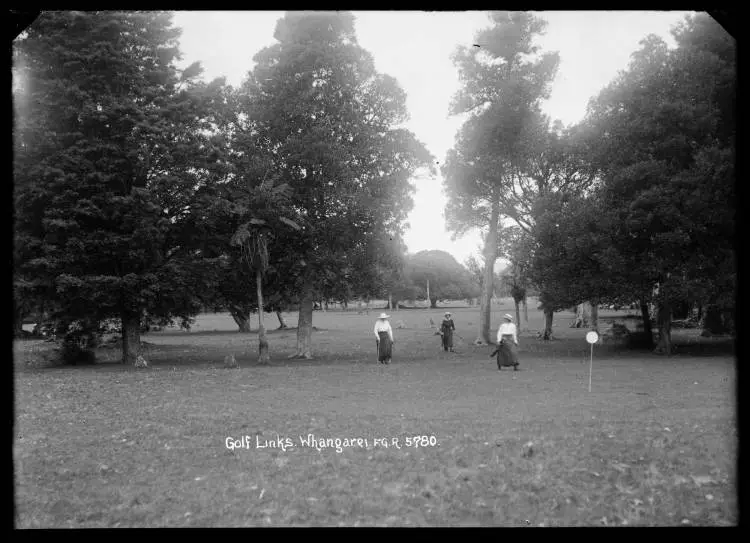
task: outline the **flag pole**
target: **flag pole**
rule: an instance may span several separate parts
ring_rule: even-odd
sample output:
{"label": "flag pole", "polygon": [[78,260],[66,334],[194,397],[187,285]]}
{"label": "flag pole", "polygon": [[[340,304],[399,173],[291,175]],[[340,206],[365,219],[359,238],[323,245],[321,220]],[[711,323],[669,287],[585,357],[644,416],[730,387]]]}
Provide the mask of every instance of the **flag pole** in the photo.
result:
{"label": "flag pole", "polygon": [[589,392],[591,392],[592,377],[593,359],[593,343],[591,343],[591,350],[590,367],[589,386]]}
{"label": "flag pole", "polygon": [[593,345],[600,339],[596,331],[591,331],[586,334],[586,340],[591,346],[590,364],[589,381],[589,392],[591,392],[592,377],[593,363]]}

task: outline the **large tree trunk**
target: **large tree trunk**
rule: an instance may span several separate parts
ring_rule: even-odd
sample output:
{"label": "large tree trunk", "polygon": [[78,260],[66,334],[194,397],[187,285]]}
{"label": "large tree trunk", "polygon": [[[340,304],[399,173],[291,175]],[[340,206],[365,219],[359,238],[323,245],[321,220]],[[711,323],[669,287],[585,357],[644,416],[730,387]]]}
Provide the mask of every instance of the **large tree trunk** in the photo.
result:
{"label": "large tree trunk", "polygon": [[703,327],[702,335],[705,336],[714,335],[714,334],[718,335],[726,333],[726,330],[723,322],[720,308],[716,305],[711,304],[706,306],[705,311],[705,317],[703,320]]}
{"label": "large tree trunk", "polygon": [[23,330],[23,320],[25,315],[23,311],[16,307],[14,317],[14,336],[18,337],[22,336]]}
{"label": "large tree trunk", "polygon": [[28,314],[24,305],[20,300],[14,298],[13,302],[14,318],[13,328],[15,337],[19,337],[23,335],[23,320]]}
{"label": "large tree trunk", "polygon": [[48,316],[45,310],[40,312],[37,318],[37,321],[31,333],[36,336],[41,336],[45,330],[45,326],[48,320]]}
{"label": "large tree trunk", "polygon": [[480,344],[489,344],[493,343],[490,332],[491,324],[491,313],[492,299],[494,288],[494,267],[497,257],[499,210],[499,202],[493,201],[484,250],[484,269],[483,288],[480,300],[480,314],[478,336],[475,343]]}
{"label": "large tree trunk", "polygon": [[393,311],[392,300],[392,295],[389,291],[388,298],[388,310]]}
{"label": "large tree trunk", "polygon": [[736,315],[734,310],[726,310],[722,312],[722,323],[725,334],[730,334],[734,336],[736,333]]}
{"label": "large tree trunk", "polygon": [[657,354],[671,355],[671,322],[672,312],[671,307],[668,302],[660,302],[657,307],[657,324],[659,332],[659,339],[654,352]]}
{"label": "large tree trunk", "polygon": [[437,298],[430,298],[430,308],[437,308],[437,304],[438,300]]}
{"label": "large tree trunk", "polygon": [[527,298],[524,298],[523,301],[524,317],[524,321],[527,326],[528,326],[528,311]]}
{"label": "large tree trunk", "polygon": [[44,301],[42,301],[39,308],[38,312],[37,321],[32,331],[32,334],[37,336],[41,335],[48,317],[46,311],[46,305]]}
{"label": "large tree trunk", "polygon": [[591,314],[591,304],[587,302],[576,305],[576,315],[572,324],[571,323],[571,327],[580,328],[585,328],[589,326]]}
{"label": "large tree trunk", "polygon": [[682,320],[686,319],[690,316],[691,310],[691,305],[687,302],[681,301],[673,305],[673,314],[672,316],[673,320]]}
{"label": "large tree trunk", "polygon": [[591,309],[590,329],[594,331],[598,332],[598,307],[599,303],[598,300],[594,300],[590,301]]}
{"label": "large tree trunk", "polygon": [[301,297],[299,312],[297,335],[297,351],[289,358],[297,358],[312,359],[311,348],[312,323],[313,315],[313,295],[310,287],[305,287]]}
{"label": "large tree trunk", "polygon": [[260,269],[256,269],[256,284],[258,304],[259,326],[258,334],[259,344],[259,357],[258,361],[259,365],[267,365],[269,361],[268,343],[264,323],[264,308],[262,288],[262,277]]}
{"label": "large tree trunk", "polygon": [[121,316],[122,322],[122,364],[135,365],[136,359],[141,355],[140,332],[140,316],[136,313],[124,311]]}
{"label": "large tree trunk", "polygon": [[647,303],[641,301],[640,308],[643,322],[644,334],[644,340],[649,347],[653,347],[653,341],[652,324],[650,316],[649,307]]}
{"label": "large tree trunk", "polygon": [[279,322],[279,328],[277,329],[284,329],[288,328],[288,327],[284,319],[282,312],[279,309],[275,312]]}
{"label": "large tree trunk", "polygon": [[522,332],[521,331],[520,308],[521,302],[520,300],[515,300],[514,298],[516,320],[518,332]]}
{"label": "large tree trunk", "polygon": [[428,278],[426,281],[426,296],[427,300],[431,302],[430,289],[430,282]]}
{"label": "large tree trunk", "polygon": [[250,333],[251,331],[249,317],[249,315],[243,311],[237,308],[232,308],[230,312],[233,318],[238,326],[240,333]]}
{"label": "large tree trunk", "polygon": [[545,326],[542,339],[545,340],[550,340],[552,336],[552,329],[553,317],[554,313],[552,309],[543,309],[545,320]]}

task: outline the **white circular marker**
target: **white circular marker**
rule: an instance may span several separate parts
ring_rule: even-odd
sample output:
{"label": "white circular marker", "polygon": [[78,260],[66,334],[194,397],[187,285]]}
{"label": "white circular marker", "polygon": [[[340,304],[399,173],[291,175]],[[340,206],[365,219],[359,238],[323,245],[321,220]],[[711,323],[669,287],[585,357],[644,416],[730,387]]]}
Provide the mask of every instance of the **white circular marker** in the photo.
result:
{"label": "white circular marker", "polygon": [[597,342],[599,338],[598,334],[594,331],[591,331],[586,334],[586,340],[588,343],[593,344]]}

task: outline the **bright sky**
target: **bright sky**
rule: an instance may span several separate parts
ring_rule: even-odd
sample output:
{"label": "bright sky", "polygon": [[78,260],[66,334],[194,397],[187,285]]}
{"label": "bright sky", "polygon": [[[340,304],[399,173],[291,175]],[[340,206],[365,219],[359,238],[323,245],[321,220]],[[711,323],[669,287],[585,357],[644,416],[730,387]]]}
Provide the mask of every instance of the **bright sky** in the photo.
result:
{"label": "bright sky", "polygon": [[[442,163],[462,120],[448,117],[448,105],[459,84],[456,70],[449,57],[458,44],[473,44],[474,33],[490,24],[486,12],[355,11],[357,37],[360,44],[374,56],[377,71],[394,76],[407,94],[407,104],[411,117],[407,125]],[[544,105],[545,112],[566,124],[574,124],[583,118],[588,100],[595,95],[628,65],[631,55],[645,36],[654,32],[673,45],[670,29],[689,12],[665,11],[546,11],[537,13],[549,22],[546,33],[538,42],[543,51],[559,51],[561,60],[550,98]],[[175,24],[183,28],[181,43],[184,65],[200,59],[208,79],[224,75],[231,85],[238,85],[253,66],[252,57],[262,48],[272,43],[276,21],[283,16],[283,12],[259,11],[182,11],[175,14]],[[439,173],[434,179],[416,179],[415,207],[409,218],[410,227],[405,238],[410,252],[437,248],[451,253],[460,263],[473,254],[479,254],[481,239],[477,232],[454,241],[445,229],[442,179]]]}

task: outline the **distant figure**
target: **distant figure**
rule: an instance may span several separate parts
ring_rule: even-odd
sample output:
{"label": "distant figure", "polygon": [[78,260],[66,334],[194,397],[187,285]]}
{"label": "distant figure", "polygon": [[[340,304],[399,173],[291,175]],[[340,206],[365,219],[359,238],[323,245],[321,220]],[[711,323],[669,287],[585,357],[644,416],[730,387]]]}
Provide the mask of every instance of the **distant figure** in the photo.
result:
{"label": "distant figure", "polygon": [[453,331],[455,330],[455,326],[451,316],[451,312],[446,312],[443,320],[440,327],[440,333],[442,340],[442,344],[444,351],[448,351],[453,352]]}
{"label": "distant figure", "polygon": [[511,315],[505,313],[504,318],[505,322],[499,326],[497,337],[498,344],[497,348],[490,356],[497,356],[498,371],[504,367],[513,366],[515,372],[519,364],[517,353],[517,349],[518,343],[516,326]]}
{"label": "distant figure", "polygon": [[381,313],[375,324],[374,332],[377,339],[378,357],[378,362],[385,364],[390,364],[392,353],[392,345],[394,342],[392,329],[390,324],[388,321],[389,316],[385,313]]}

